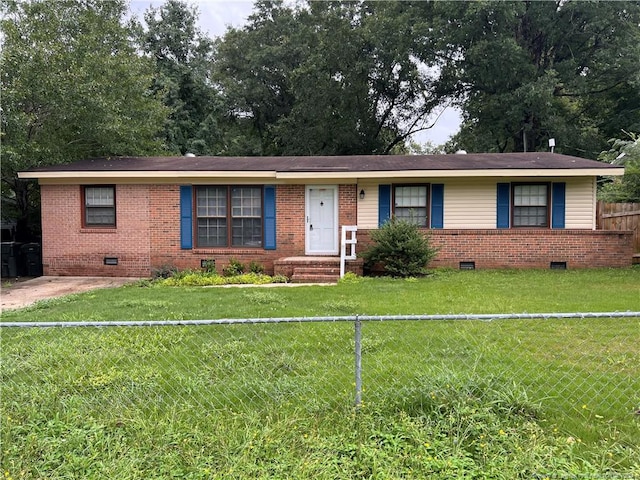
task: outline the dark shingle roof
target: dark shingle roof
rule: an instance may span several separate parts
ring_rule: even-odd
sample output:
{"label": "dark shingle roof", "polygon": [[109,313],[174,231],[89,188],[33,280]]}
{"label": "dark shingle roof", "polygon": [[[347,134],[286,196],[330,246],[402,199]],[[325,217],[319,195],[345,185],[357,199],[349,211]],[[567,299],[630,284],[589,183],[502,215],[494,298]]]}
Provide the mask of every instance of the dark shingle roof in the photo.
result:
{"label": "dark shingle roof", "polygon": [[434,155],[384,155],[324,156],[241,157],[113,157],[89,159],[69,164],[35,168],[29,172],[86,172],[125,171],[140,172],[220,171],[263,172],[267,171],[282,172],[361,172],[427,170],[472,170],[505,169],[527,170],[532,169],[606,169],[619,167],[605,163],[571,156],[545,152],[532,152],[530,153],[502,153]]}

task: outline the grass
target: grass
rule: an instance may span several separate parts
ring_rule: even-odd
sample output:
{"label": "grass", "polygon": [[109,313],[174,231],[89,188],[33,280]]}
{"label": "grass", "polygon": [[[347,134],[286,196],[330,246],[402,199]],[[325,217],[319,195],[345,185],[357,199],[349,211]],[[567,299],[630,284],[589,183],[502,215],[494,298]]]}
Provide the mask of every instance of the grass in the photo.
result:
{"label": "grass", "polygon": [[316,316],[343,314],[392,315],[403,314],[492,313],[611,311],[639,309],[640,268],[578,271],[437,271],[428,277],[417,279],[395,279],[366,278],[344,282],[338,287],[315,287],[275,288],[267,290],[248,288],[166,287],[146,282],[118,289],[105,289],[43,302],[22,310],[3,312],[3,320],[57,321],[62,320],[188,319]]}
{"label": "grass", "polygon": [[[228,325],[197,327],[46,329],[2,329],[2,387],[1,426],[2,470],[7,478],[477,478],[640,477],[640,417],[633,412],[640,408],[640,321],[636,319],[458,322],[380,322],[363,324],[363,407],[353,410],[353,326],[347,323]],[[188,319],[373,314],[558,312],[639,310],[640,269],[579,271],[477,272],[439,271],[426,278],[408,280],[351,279],[333,287],[231,288],[161,287],[148,284],[90,292],[3,313],[3,321]]]}

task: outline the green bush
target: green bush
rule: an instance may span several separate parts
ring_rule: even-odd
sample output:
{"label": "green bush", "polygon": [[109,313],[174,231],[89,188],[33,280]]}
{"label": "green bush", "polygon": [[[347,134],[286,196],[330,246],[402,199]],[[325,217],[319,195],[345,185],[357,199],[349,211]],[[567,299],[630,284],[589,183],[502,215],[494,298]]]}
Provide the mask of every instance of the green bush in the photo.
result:
{"label": "green bush", "polygon": [[417,226],[404,220],[393,217],[379,229],[371,232],[371,237],[375,245],[363,253],[363,257],[368,268],[372,268],[375,264],[381,263],[387,273],[395,277],[406,277],[424,275],[428,264],[435,256],[438,250],[430,245],[429,237],[424,235]]}
{"label": "green bush", "polygon": [[265,271],[264,266],[257,262],[253,261],[249,263],[249,272],[257,274],[264,274]]}
{"label": "green bush", "polygon": [[223,268],[223,276],[230,277],[242,275],[245,271],[245,265],[236,259],[231,258],[228,265]]}
{"label": "green bush", "polygon": [[152,279],[164,279],[172,277],[179,271],[175,266],[169,265],[162,265],[157,267],[152,270]]}

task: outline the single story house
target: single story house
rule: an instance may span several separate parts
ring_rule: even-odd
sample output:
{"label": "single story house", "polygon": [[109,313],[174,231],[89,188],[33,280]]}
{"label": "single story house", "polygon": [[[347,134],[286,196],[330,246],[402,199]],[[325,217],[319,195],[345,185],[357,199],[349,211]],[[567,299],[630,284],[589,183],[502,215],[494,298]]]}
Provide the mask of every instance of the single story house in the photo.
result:
{"label": "single story house", "polygon": [[[281,273],[301,279],[322,273],[335,274],[341,246],[341,226],[356,226],[357,251],[362,251],[370,241],[369,234],[394,215],[419,224],[440,250],[431,266],[459,268],[546,268],[619,267],[630,265],[633,253],[631,233],[596,230],[596,178],[624,174],[623,167],[555,153],[506,153],[498,154],[313,156],[285,157],[127,157],[89,159],[70,164],[36,168],[19,173],[20,178],[40,181],[42,208],[42,256],[45,275],[149,276],[159,267],[196,268],[214,263],[219,271],[231,260],[260,263],[267,273]],[[362,273],[362,260],[347,262],[350,270]]]}

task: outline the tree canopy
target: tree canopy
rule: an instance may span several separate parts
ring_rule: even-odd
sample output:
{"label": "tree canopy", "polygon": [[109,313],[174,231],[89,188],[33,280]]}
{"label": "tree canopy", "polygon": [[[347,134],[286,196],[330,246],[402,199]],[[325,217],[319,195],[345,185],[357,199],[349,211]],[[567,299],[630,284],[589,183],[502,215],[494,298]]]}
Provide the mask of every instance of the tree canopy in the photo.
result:
{"label": "tree canopy", "polygon": [[413,9],[401,2],[315,2],[289,7],[279,2],[258,2],[246,28],[230,30],[217,44],[216,77],[227,103],[227,114],[242,139],[239,144],[250,146],[255,154],[325,154],[388,153],[400,146],[414,133],[426,128],[433,109],[440,102],[432,93],[434,89],[433,75],[414,55],[419,37],[413,34]]}
{"label": "tree canopy", "polygon": [[1,114],[3,215],[13,213],[24,224],[37,203],[33,183],[18,181],[15,172],[39,165],[61,163],[94,156],[196,153],[200,155],[290,155],[381,154],[422,151],[414,135],[429,128],[444,105],[457,105],[464,114],[461,130],[444,149],[495,152],[547,150],[549,138],[556,138],[556,151],[591,158],[609,159],[607,151],[632,147],[606,144],[610,138],[628,141],[622,132],[640,132],[640,1],[489,1],[459,2],[411,1],[289,2],[260,0],[243,28],[228,29],[221,38],[211,39],[198,29],[198,10],[181,0],[167,0],[161,7],[147,9],[142,22],[125,20],[129,14],[127,0],[6,0],[2,6],[2,110]]}
{"label": "tree canopy", "polygon": [[211,72],[213,65],[213,40],[205,36],[197,27],[198,13],[196,9],[179,0],[167,0],[160,8],[148,8],[144,15],[145,26],[137,25],[137,40],[142,50],[155,64],[153,90],[164,94],[164,102],[171,112],[164,124],[164,132],[166,147],[171,153],[178,154],[192,153],[197,154],[217,154],[219,105],[219,97],[211,81]]}
{"label": "tree canopy", "polygon": [[476,151],[533,151],[546,149],[548,138],[555,138],[558,152],[593,158],[605,147],[608,139],[621,133],[621,129],[637,130],[640,122],[640,2],[589,2],[560,0],[553,2],[522,1],[432,2],[418,7],[433,19],[434,41],[426,43],[426,60],[435,53],[440,59],[442,92],[450,95],[463,111],[463,124],[460,132],[454,139],[452,147]]}
{"label": "tree canopy", "polygon": [[157,134],[167,112],[157,95],[151,94],[152,70],[148,61],[137,55],[124,20],[126,5],[123,1],[75,0],[42,1],[5,1],[1,23],[3,33],[1,82],[2,90],[2,214],[17,216],[20,236],[29,217],[36,215],[35,184],[17,179],[17,172],[37,166],[69,162],[94,156],[138,154],[142,155],[163,151]]}
{"label": "tree canopy", "polygon": [[614,164],[625,166],[625,175],[621,178],[616,178],[605,182],[599,193],[599,197],[604,200],[610,202],[632,202],[640,203],[640,133],[624,132],[626,134],[624,138],[614,138],[609,141],[611,149],[601,152],[599,160]]}

